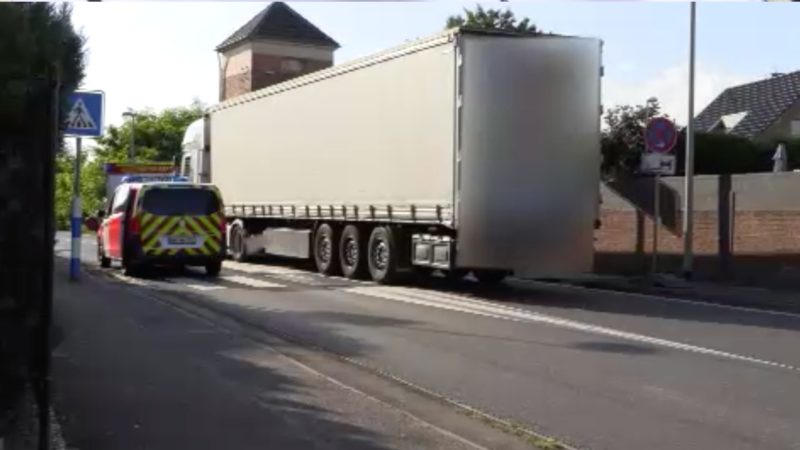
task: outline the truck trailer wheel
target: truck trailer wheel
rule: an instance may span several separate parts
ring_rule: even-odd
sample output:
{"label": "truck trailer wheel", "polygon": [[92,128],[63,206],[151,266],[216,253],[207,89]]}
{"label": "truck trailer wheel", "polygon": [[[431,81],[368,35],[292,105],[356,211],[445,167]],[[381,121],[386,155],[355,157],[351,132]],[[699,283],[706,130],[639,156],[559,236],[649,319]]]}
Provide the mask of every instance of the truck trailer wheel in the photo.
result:
{"label": "truck trailer wheel", "polygon": [[501,283],[507,276],[508,272],[501,270],[495,270],[484,269],[480,270],[474,270],[473,274],[478,280],[480,282],[484,284],[493,285]]}
{"label": "truck trailer wheel", "polygon": [[398,277],[397,262],[397,256],[398,250],[395,245],[395,241],[391,228],[384,226],[380,226],[373,229],[369,239],[367,255],[369,271],[373,280],[379,283],[388,284],[396,282]]}
{"label": "truck trailer wheel", "polygon": [[351,225],[347,225],[343,230],[339,242],[338,255],[340,260],[340,264],[343,275],[348,278],[360,278],[365,275],[367,266],[364,248],[365,246],[358,227]]}
{"label": "truck trailer wheel", "polygon": [[246,233],[242,226],[238,225],[234,225],[230,231],[230,248],[232,259],[238,262],[243,262],[247,260],[246,245]]}
{"label": "truck trailer wheel", "polygon": [[339,259],[336,253],[336,236],[334,230],[329,224],[325,223],[318,227],[314,235],[314,240],[313,255],[318,272],[326,276],[337,275],[339,272]]}

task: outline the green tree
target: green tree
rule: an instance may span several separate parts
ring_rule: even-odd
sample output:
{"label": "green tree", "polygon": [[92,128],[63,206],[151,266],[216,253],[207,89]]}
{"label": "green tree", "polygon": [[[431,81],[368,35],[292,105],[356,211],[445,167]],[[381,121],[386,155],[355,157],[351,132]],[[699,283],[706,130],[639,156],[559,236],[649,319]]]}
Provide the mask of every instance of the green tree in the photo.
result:
{"label": "green tree", "polygon": [[448,17],[446,24],[446,28],[462,27],[489,30],[498,30],[537,35],[542,34],[532,22],[527,18],[518,21],[513,12],[509,10],[502,11],[498,9],[485,9],[478,4],[474,10],[470,10],[464,9],[464,15],[457,15]]}
{"label": "green tree", "polygon": [[0,96],[3,100],[0,104],[0,115],[5,123],[22,109],[25,96],[19,94],[36,83],[44,81],[54,69],[59,72],[61,83],[61,117],[65,116],[68,96],[78,87],[84,77],[85,63],[85,38],[75,30],[71,22],[72,7],[67,3],[56,4],[46,3],[18,3],[0,2],[0,50]]}
{"label": "green tree", "polygon": [[601,149],[603,158],[602,172],[605,176],[610,177],[635,172],[640,162],[641,154],[645,147],[644,136],[644,130],[649,120],[661,115],[661,107],[657,98],[653,97],[646,100],[645,105],[623,105],[614,107],[608,110],[604,117],[606,128],[603,132]]}
{"label": "green tree", "polygon": [[171,108],[156,112],[150,110],[134,111],[136,116],[133,122],[129,120],[118,126],[109,126],[104,136],[98,139],[95,153],[103,162],[122,161],[127,160],[130,146],[130,141],[133,123],[135,155],[135,161],[150,161],[169,162],[180,155],[183,135],[188,125],[202,116],[204,107],[202,103],[196,100],[190,106]]}

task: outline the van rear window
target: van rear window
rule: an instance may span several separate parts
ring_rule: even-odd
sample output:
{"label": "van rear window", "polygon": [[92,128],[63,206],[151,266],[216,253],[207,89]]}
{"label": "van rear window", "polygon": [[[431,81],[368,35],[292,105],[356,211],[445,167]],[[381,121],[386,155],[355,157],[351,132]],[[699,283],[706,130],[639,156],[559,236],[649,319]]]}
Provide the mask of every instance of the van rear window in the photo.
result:
{"label": "van rear window", "polygon": [[155,215],[207,215],[215,213],[220,210],[220,205],[219,200],[213,191],[203,189],[181,188],[171,188],[167,189],[159,188],[155,188],[147,191],[142,202],[142,209],[145,211]]}

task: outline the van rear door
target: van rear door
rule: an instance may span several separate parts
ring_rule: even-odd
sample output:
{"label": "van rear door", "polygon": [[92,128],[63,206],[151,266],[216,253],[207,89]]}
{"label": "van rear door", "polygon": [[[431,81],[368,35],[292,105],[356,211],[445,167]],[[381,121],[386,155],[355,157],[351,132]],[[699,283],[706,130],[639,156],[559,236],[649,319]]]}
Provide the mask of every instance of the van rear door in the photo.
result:
{"label": "van rear door", "polygon": [[184,253],[197,256],[204,255],[210,256],[217,255],[222,251],[221,212],[221,202],[215,190],[209,188],[194,186],[154,186],[148,188],[146,192],[141,194],[140,217],[143,250],[146,254],[159,255]]}

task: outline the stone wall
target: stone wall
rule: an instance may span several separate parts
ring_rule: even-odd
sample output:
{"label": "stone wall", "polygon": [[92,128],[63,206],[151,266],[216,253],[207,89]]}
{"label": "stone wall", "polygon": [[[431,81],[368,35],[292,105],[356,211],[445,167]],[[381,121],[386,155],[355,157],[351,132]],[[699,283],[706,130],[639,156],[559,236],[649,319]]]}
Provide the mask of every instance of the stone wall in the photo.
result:
{"label": "stone wall", "polygon": [[[774,282],[792,281],[800,271],[800,173],[760,173],[728,176],[697,176],[695,182],[695,224],[693,236],[696,262],[693,274],[700,278],[735,278],[749,282],[765,281]],[[596,233],[596,271],[600,273],[643,273],[649,269],[652,247],[653,201],[654,185],[652,179],[638,179],[624,182],[609,183],[602,186],[601,228]],[[681,233],[683,177],[665,177],[660,184],[662,225],[659,232],[660,272],[680,272],[684,238]]]}

